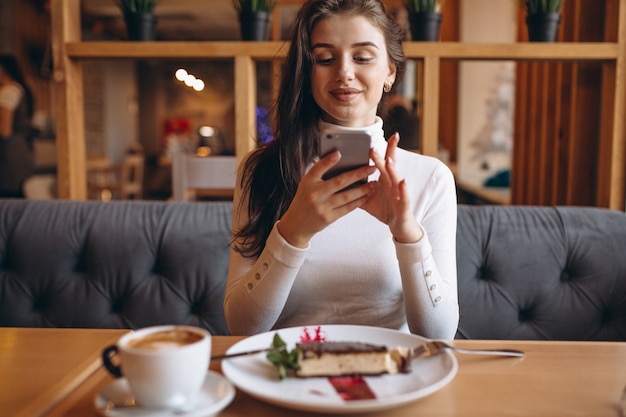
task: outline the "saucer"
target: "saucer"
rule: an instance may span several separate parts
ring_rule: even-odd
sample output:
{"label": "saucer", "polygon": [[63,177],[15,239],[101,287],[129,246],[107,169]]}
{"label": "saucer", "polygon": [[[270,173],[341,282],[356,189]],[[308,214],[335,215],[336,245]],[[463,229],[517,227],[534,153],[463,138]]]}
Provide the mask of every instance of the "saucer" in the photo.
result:
{"label": "saucer", "polygon": [[95,407],[99,414],[106,417],[172,417],[176,416],[193,417],[203,417],[216,414],[228,405],[234,397],[235,393],[234,387],[228,380],[218,373],[209,370],[200,392],[191,407],[184,411],[177,410],[149,409],[140,406],[116,407],[112,403],[129,404],[135,403],[129,385],[125,378],[120,378],[114,381],[105,388],[96,396],[94,401]]}

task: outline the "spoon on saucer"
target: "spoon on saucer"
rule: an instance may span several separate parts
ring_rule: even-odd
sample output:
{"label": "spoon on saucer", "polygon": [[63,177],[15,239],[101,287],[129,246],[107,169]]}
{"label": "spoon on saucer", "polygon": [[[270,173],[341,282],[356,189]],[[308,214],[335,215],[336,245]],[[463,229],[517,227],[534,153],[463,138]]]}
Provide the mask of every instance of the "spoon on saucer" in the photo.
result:
{"label": "spoon on saucer", "polygon": [[190,405],[185,405],[173,408],[155,409],[146,409],[136,402],[135,398],[129,390],[117,389],[112,389],[101,393],[99,400],[101,401],[96,403],[96,407],[105,415],[111,414],[116,410],[124,411],[129,410],[136,409],[138,415],[149,415],[152,417],[166,417],[180,415],[184,415],[194,410],[194,407]]}

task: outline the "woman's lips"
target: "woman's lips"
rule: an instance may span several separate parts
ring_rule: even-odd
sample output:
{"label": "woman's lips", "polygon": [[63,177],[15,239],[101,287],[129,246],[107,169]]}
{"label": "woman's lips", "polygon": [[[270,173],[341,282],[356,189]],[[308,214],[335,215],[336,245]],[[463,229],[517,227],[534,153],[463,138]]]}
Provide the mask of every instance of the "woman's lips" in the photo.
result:
{"label": "woman's lips", "polygon": [[360,94],[360,90],[355,89],[351,88],[343,88],[339,89],[336,89],[331,91],[331,95],[336,99],[340,101],[347,102],[352,100]]}

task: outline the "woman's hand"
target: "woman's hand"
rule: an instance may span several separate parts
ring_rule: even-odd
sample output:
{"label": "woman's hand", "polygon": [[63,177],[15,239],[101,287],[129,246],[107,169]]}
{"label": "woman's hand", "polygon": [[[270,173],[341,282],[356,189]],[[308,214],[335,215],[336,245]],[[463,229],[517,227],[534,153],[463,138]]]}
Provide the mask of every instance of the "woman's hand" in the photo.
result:
{"label": "woman's hand", "polygon": [[395,166],[396,151],[400,135],[396,133],[389,138],[386,153],[384,159],[373,150],[370,151],[370,157],[380,172],[380,177],[375,189],[362,208],[384,223],[388,225],[392,234],[397,241],[403,243],[413,243],[421,239],[423,232],[410,209],[410,200],[407,190],[405,180],[399,178]]}
{"label": "woman's hand", "polygon": [[303,248],[308,246],[310,239],[317,233],[339,218],[364,204],[375,185],[369,183],[343,191],[342,190],[353,183],[370,175],[376,171],[375,166],[367,166],[343,173],[331,179],[324,181],[321,177],[341,159],[340,151],[335,151],[318,160],[306,174],[302,177],[293,200],[278,224],[278,229],[282,236],[292,245]]}

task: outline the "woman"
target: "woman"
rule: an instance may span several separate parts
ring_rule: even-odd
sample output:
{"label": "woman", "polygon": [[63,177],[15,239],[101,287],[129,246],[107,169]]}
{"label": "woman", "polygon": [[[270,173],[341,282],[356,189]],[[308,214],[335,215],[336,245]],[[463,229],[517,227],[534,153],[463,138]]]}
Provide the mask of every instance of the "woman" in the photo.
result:
{"label": "woman", "polygon": [[33,95],[25,83],[17,61],[13,55],[0,55],[0,197],[23,197],[22,184],[33,172],[33,157],[31,149],[31,121],[33,113]]}
{"label": "woman", "polygon": [[[234,197],[233,239],[224,306],[228,325],[232,334],[251,334],[289,326],[331,324],[359,324],[403,329],[432,338],[453,338],[458,324],[458,309],[456,275],[456,197],[454,181],[449,169],[436,159],[397,149],[398,135],[392,134],[387,143],[378,112],[382,97],[400,77],[405,61],[402,49],[402,31],[390,20],[379,0],[309,0],[299,11],[278,97],[275,141],[251,153],[241,166]],[[342,130],[366,129],[374,136],[369,156],[375,165],[354,169],[325,182],[321,177],[342,157],[337,151],[319,159],[317,141],[320,131],[329,127]],[[344,188],[367,175],[371,180],[366,184],[348,189]]]}

